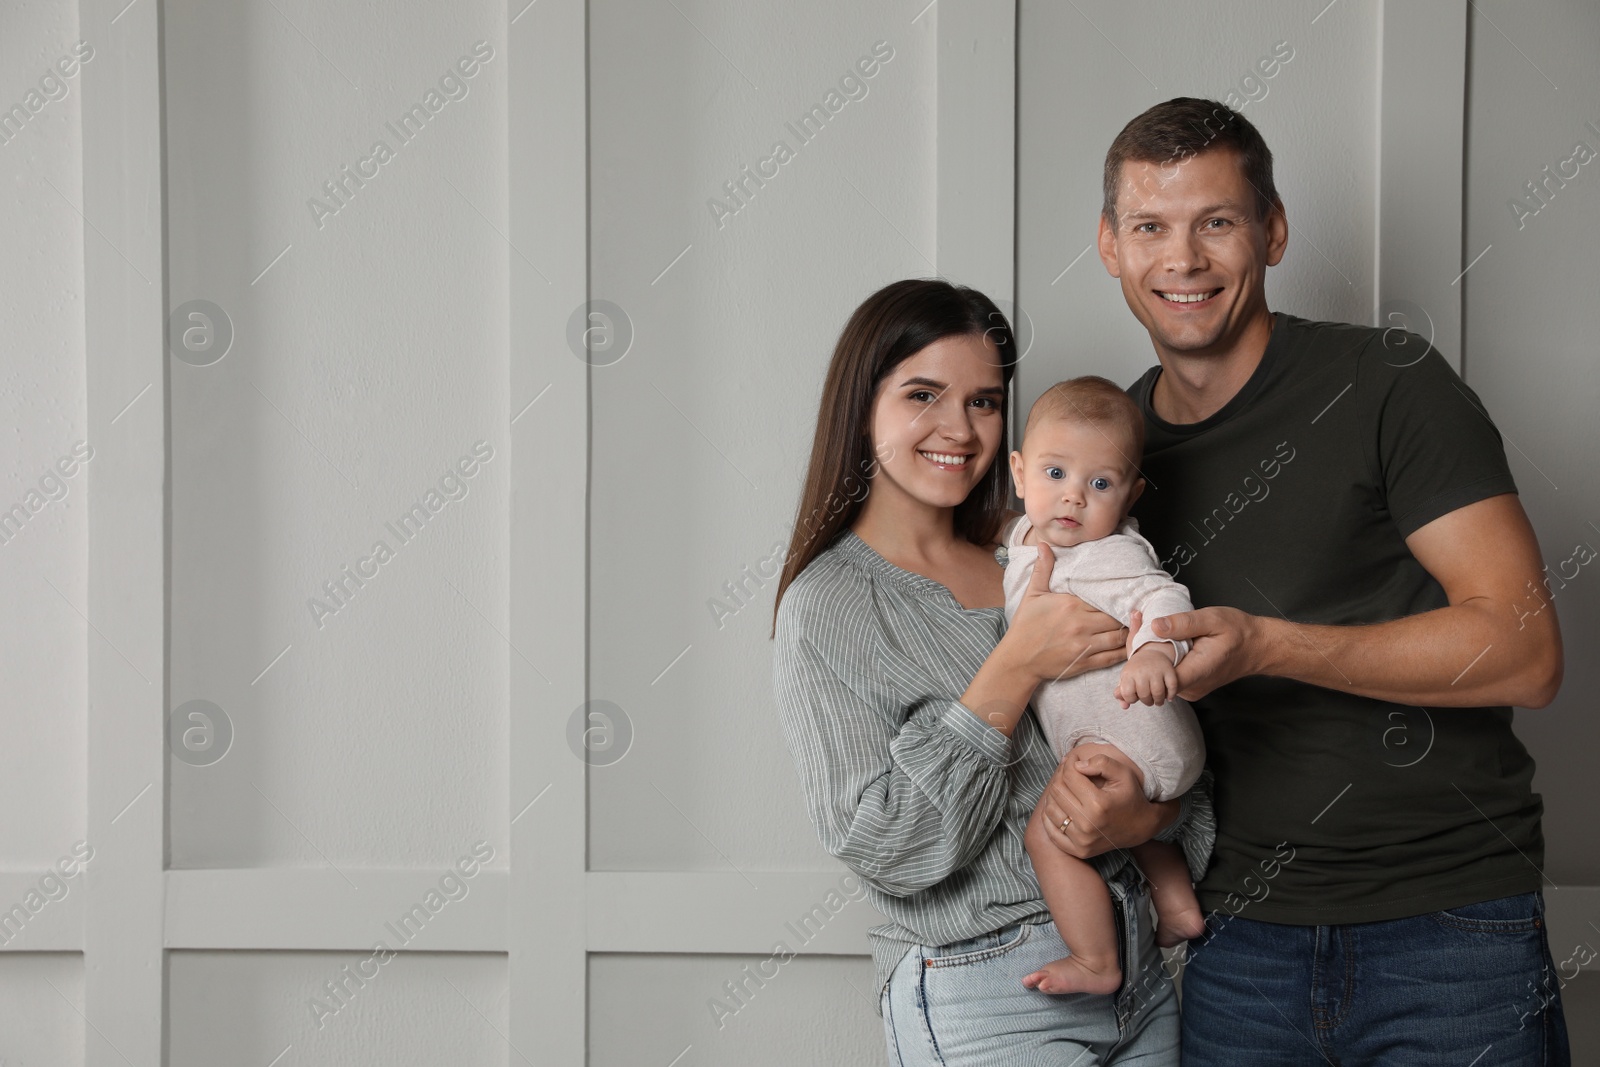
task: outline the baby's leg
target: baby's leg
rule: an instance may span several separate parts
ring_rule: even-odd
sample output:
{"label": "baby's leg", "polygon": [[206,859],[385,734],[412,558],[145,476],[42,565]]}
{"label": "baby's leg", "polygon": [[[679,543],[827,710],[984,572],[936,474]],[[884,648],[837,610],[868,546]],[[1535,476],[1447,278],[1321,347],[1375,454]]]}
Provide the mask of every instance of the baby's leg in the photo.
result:
{"label": "baby's leg", "polygon": [[1132,849],[1139,866],[1152,886],[1151,897],[1159,919],[1156,934],[1157,944],[1163,947],[1174,947],[1202,934],[1204,930],[1204,920],[1190,878],[1190,873],[1182,852],[1177,845],[1154,841],[1149,841]]}
{"label": "baby's leg", "polygon": [[1023,978],[1023,985],[1051,994],[1078,992],[1109,994],[1119,989],[1122,977],[1117,955],[1116,934],[1109,891],[1094,866],[1062,852],[1049,838],[1049,832],[1037,807],[1025,832],[1025,845],[1033,864],[1044,900],[1071,955],[1053,962]]}

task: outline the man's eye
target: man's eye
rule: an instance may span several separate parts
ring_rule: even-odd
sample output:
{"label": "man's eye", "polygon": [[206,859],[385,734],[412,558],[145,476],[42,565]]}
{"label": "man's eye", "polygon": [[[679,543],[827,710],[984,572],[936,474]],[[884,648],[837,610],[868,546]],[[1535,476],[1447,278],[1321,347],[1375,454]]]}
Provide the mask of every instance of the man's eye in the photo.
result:
{"label": "man's eye", "polygon": [[[1135,232],[1153,232],[1154,223],[1146,222],[1135,226]],[[1147,230],[1145,227],[1150,227],[1153,229]]]}
{"label": "man's eye", "polygon": [[1109,489],[1111,484],[1107,478],[1103,477],[1098,477],[1092,480],[1091,484],[1095,489],[1103,491]]}

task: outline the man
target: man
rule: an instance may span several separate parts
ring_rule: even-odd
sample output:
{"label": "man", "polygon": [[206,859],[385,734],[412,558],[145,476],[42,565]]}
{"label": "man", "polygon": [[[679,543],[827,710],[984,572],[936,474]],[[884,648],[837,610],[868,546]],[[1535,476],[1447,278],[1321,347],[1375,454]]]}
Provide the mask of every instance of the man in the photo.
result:
{"label": "man", "polygon": [[1559,627],[1542,585],[1541,556],[1494,427],[1476,396],[1423,339],[1403,331],[1308,321],[1267,309],[1264,277],[1283,258],[1289,232],[1268,149],[1250,122],[1216,101],[1177,98],[1143,112],[1116,137],[1107,156],[1098,252],[1152,341],[1159,362],[1128,390],[1146,414],[1145,491],[1134,512],[1170,574],[1189,588],[1197,610],[1154,623],[1158,635],[1194,642],[1178,669],[1181,694],[1197,707],[1215,780],[1217,850],[1199,890],[1208,933],[1190,943],[1183,1002],[1184,1064],[1566,1064],[1566,1032],[1543,925],[1541,799],[1530,789],[1534,763],[1511,730],[1511,705],[1539,709],[1554,700],[1563,673]]}

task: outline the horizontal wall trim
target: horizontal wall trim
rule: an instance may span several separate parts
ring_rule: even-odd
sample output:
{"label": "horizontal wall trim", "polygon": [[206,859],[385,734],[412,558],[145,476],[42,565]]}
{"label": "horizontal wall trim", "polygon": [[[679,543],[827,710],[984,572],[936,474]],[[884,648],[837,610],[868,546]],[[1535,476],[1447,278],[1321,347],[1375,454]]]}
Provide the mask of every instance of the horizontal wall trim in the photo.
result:
{"label": "horizontal wall trim", "polygon": [[[444,872],[429,869],[257,869],[167,870],[165,949],[367,951],[381,938],[393,949],[403,943],[392,928],[434,889],[445,902],[424,923],[415,918],[403,930],[406,951],[507,952],[506,919],[510,880],[506,870],[488,870],[463,881],[468,893],[449,901],[437,883]],[[842,872],[605,872],[585,874],[588,953],[771,955],[779,942],[797,954],[866,956],[866,929],[885,920],[860,895],[860,883]],[[1556,962],[1567,960],[1579,944],[1600,945],[1600,885],[1546,889],[1549,942]],[[73,878],[64,897],[44,904],[0,950],[16,952],[82,951],[83,885]],[[28,892],[38,890],[42,872],[0,872],[0,907],[24,906]],[[1600,958],[1584,969],[1600,969]]]}
{"label": "horizontal wall trim", "polygon": [[[504,870],[481,870],[471,879],[459,877],[455,900],[449,900],[439,882],[451,869],[322,869],[173,869],[166,872],[165,947],[171,949],[274,949],[369,950],[381,939],[391,948],[424,951],[505,952],[509,873]],[[403,926],[400,920],[421,905],[424,915]],[[437,892],[437,913],[428,913],[428,892]]]}

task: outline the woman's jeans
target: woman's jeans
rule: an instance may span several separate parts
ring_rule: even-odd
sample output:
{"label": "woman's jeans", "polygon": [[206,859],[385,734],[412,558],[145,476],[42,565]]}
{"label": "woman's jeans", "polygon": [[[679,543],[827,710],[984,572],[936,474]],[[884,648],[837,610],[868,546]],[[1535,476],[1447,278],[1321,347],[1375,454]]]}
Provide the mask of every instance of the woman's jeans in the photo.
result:
{"label": "woman's jeans", "polygon": [[1048,994],[1023,987],[1022,978],[1045,964],[1068,954],[1054,922],[1009,925],[995,932],[941,946],[917,945],[900,960],[881,996],[890,1067],[953,1065],[964,1067],[1088,1067],[1105,1064],[1176,1067],[1179,1053],[1178,1015],[1173,986],[1154,943],[1146,887],[1131,864],[1110,883],[1125,981],[1116,995]]}
{"label": "woman's jeans", "polygon": [[1548,947],[1542,893],[1533,892],[1391,921],[1328,926],[1279,925],[1216,912],[1207,918],[1207,933],[1191,942],[1183,978],[1183,1062],[1186,1067],[1229,1067],[1350,1065],[1488,1067],[1565,1067],[1570,1061],[1557,979]]}

